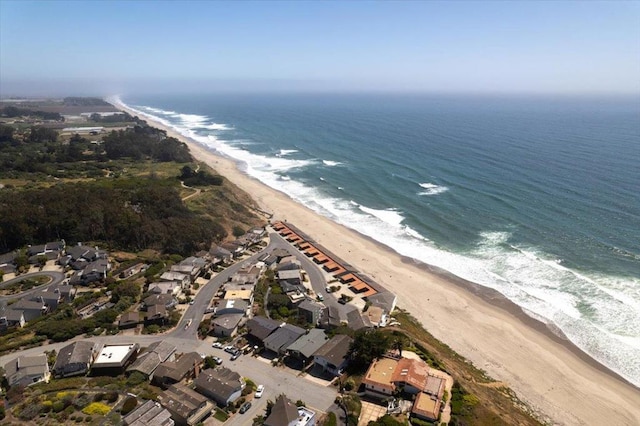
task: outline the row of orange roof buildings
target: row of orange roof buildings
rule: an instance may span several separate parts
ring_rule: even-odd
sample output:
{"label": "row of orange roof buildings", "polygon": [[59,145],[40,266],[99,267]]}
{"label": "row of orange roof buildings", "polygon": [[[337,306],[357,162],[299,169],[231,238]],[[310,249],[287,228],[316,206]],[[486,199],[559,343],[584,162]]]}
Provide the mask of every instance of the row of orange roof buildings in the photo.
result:
{"label": "row of orange roof buildings", "polygon": [[353,271],[349,270],[347,264],[325,249],[316,244],[311,242],[298,230],[292,225],[279,221],[272,224],[273,229],[289,242],[295,245],[302,253],[311,258],[316,264],[321,265],[324,270],[332,275],[342,283],[347,284],[352,291],[362,297],[368,297],[376,294],[382,289],[379,285]]}

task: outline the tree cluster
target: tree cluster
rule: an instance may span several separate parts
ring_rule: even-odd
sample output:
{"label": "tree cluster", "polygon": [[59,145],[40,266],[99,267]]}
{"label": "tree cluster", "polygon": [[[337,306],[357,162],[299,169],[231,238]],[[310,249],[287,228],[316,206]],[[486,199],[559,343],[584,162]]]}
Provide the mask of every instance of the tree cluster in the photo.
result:
{"label": "tree cluster", "polygon": [[37,110],[33,110],[24,108],[20,108],[13,106],[7,106],[0,110],[0,115],[8,118],[27,117],[34,117],[39,118],[45,120],[64,121],[64,117],[60,114],[56,112],[50,112]]}
{"label": "tree cluster", "polygon": [[219,186],[223,184],[223,178],[218,175],[213,175],[203,170],[195,171],[188,165],[182,168],[179,178],[183,181],[185,185],[192,186],[201,186],[212,185]]}
{"label": "tree cluster", "polygon": [[65,97],[63,100],[63,104],[66,106],[110,106],[112,105],[103,100],[99,98],[91,97]]}
{"label": "tree cluster", "polygon": [[5,252],[27,245],[64,238],[67,242],[88,241],[102,241],[114,247],[135,251],[150,248],[187,255],[200,249],[208,248],[212,241],[219,241],[227,235],[222,226],[208,217],[199,216],[186,208],[172,182],[150,179],[138,179],[58,185],[50,188],[18,191],[14,190],[0,190],[0,252]]}
{"label": "tree cluster", "polygon": [[111,159],[130,158],[137,160],[148,159],[163,162],[173,161],[178,162],[190,162],[192,158],[186,145],[174,138],[166,136],[166,133],[155,128],[144,125],[125,130],[113,131],[104,138],[104,146],[107,158]]}
{"label": "tree cluster", "polygon": [[134,122],[138,120],[137,117],[132,116],[127,113],[123,112],[124,113],[119,113],[110,115],[102,116],[101,114],[95,113],[90,116],[91,120],[98,123],[115,123],[130,122]]}

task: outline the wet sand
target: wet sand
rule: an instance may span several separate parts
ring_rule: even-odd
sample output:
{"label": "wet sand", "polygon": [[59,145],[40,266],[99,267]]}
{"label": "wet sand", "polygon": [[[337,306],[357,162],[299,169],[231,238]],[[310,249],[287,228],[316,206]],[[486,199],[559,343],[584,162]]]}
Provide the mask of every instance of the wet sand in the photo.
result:
{"label": "wet sand", "polygon": [[428,331],[497,380],[507,383],[527,404],[544,418],[556,424],[579,425],[640,425],[640,390],[594,360],[560,335],[553,332],[544,324],[526,315],[520,308],[496,292],[456,277],[443,270],[403,257],[375,241],[330,220],[293,201],[287,195],[272,189],[242,172],[232,160],[220,156],[147,116],[117,105],[131,114],[141,116],[151,124],[186,143],[196,159],[205,163],[252,196],[261,209],[272,214],[274,220],[287,220],[342,259],[398,295],[398,306],[408,311],[422,323]]}

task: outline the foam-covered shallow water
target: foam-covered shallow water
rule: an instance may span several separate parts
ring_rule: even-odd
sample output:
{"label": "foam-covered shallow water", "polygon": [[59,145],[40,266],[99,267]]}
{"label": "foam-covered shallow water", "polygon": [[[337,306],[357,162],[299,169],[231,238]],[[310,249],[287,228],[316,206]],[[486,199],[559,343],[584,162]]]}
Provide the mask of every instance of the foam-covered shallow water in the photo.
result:
{"label": "foam-covered shallow water", "polygon": [[443,268],[460,277],[498,291],[536,318],[553,325],[586,353],[635,384],[640,385],[640,129],[640,104],[637,99],[429,97],[380,95],[237,95],[188,97],[184,96],[125,99],[128,105],[237,162],[246,173],[329,218],[383,243],[402,255]]}

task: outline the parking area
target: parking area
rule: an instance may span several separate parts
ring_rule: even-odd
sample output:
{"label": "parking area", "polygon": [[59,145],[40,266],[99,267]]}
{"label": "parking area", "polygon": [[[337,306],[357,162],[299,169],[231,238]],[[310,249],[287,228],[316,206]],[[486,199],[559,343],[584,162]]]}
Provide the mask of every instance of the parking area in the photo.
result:
{"label": "parking area", "polygon": [[237,414],[225,424],[236,425],[250,424],[252,419],[256,416],[264,413],[267,400],[274,401],[279,394],[283,393],[294,401],[303,400],[309,408],[315,411],[326,412],[334,403],[338,390],[326,380],[318,380],[308,375],[300,375],[300,371],[295,370],[282,366],[273,367],[270,360],[249,354],[239,356],[236,360],[231,360],[232,355],[219,348],[213,348],[210,342],[203,342],[199,350],[205,354],[219,357],[223,360],[221,365],[237,372],[243,376],[252,380],[258,385],[263,384],[265,388],[262,398],[252,400],[252,407],[244,414]]}

